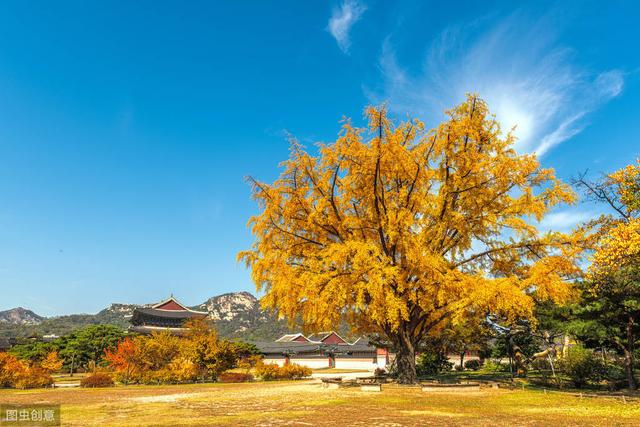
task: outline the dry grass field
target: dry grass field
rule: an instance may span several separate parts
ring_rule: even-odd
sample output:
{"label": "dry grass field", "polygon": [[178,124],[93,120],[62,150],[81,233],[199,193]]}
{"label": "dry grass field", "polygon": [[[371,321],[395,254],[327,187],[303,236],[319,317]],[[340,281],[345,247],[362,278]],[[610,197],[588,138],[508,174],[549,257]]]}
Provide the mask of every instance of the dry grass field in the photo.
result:
{"label": "dry grass field", "polygon": [[357,389],[324,390],[318,381],[229,384],[206,384],[159,386],[134,386],[98,389],[0,390],[0,403],[53,403],[62,405],[62,426],[214,426],[219,425],[250,426],[313,425],[352,426],[497,425],[581,425],[637,425],[640,418],[640,403],[608,399],[581,398],[567,393],[546,393],[535,391],[489,389],[478,392],[426,393],[419,389],[388,385],[380,392],[364,392]]}

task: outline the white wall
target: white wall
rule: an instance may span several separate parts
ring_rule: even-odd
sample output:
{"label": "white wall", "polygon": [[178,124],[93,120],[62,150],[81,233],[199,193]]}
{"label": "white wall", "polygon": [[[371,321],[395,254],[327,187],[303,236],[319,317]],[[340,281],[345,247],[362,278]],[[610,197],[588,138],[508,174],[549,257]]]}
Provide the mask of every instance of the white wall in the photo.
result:
{"label": "white wall", "polygon": [[[344,358],[336,357],[335,362],[335,368],[342,369],[369,370],[372,371],[379,367],[383,370],[386,366],[386,361],[384,356],[378,356],[375,362],[372,357],[360,358]],[[313,358],[302,358],[290,357],[289,362],[315,369],[329,368],[329,357]],[[285,358],[264,358],[263,361],[266,365],[272,363],[283,367],[285,363]]]}
{"label": "white wall", "polygon": [[325,368],[329,368],[329,362],[328,357],[318,358],[300,358],[290,357],[290,363],[294,363],[299,365],[306,366],[313,369]]}
{"label": "white wall", "polygon": [[369,370],[373,371],[379,366],[375,363],[371,357],[365,358],[341,358],[337,357],[335,361],[335,367],[338,369],[350,369],[365,370]]}
{"label": "white wall", "polygon": [[386,364],[387,366],[386,360],[386,356],[384,355],[378,355],[377,358],[376,364],[377,368],[382,369],[386,369]]}
{"label": "white wall", "polygon": [[264,358],[263,361],[263,363],[268,364],[276,364],[279,366],[284,366],[285,362],[285,359],[283,358],[272,358],[274,359],[268,358]]}
{"label": "white wall", "polygon": [[[452,354],[448,354],[447,357],[449,362],[454,364],[454,368],[456,365],[460,365],[460,356],[458,355]],[[466,355],[463,362],[465,363],[469,360],[480,360],[479,356],[475,355]]]}

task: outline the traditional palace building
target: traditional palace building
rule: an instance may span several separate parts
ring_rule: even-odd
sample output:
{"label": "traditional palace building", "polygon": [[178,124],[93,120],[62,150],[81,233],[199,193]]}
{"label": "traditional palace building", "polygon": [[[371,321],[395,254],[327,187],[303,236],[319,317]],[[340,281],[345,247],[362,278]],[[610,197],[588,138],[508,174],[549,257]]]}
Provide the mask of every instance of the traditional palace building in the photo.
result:
{"label": "traditional palace building", "polygon": [[194,318],[206,318],[209,313],[192,310],[180,303],[172,296],[166,300],[149,307],[141,307],[135,308],[130,318],[131,325],[128,331],[145,334],[149,334],[155,331],[168,331],[173,334],[178,335],[182,335],[186,330],[184,323],[188,320]]}
{"label": "traditional palace building", "polygon": [[379,349],[371,345],[366,339],[361,338],[350,344],[333,331],[314,334],[307,337],[300,333],[285,335],[274,342],[260,343],[255,343],[263,356],[265,363],[275,363],[281,366],[290,363],[294,363],[316,369],[323,368],[356,369],[361,370],[374,370],[378,368],[384,369],[390,360],[386,349]]}

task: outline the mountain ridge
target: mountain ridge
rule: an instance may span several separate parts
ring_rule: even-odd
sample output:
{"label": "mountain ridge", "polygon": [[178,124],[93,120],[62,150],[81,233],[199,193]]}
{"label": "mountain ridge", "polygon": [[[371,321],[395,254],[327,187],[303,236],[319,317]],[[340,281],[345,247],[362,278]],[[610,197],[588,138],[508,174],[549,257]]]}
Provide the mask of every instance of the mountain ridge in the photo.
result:
{"label": "mountain ridge", "polygon": [[32,311],[28,309],[21,307],[16,307],[11,309],[0,311],[0,323],[19,324],[26,325],[35,324],[39,324],[45,317],[38,315]]}
{"label": "mountain ridge", "polygon": [[[248,292],[247,291],[225,293],[211,297],[200,304],[188,307],[195,310],[205,311],[209,314],[208,318],[213,321],[220,335],[224,337],[258,340],[272,340],[285,333],[289,332],[289,328],[273,314],[261,309],[258,298]],[[129,325],[127,318],[136,307],[148,307],[154,304],[142,304],[113,303],[94,314],[76,314],[47,317],[40,316],[28,309],[18,307],[0,312],[0,336],[40,336],[46,334],[63,335],[81,327],[93,324],[110,324],[125,328]]]}

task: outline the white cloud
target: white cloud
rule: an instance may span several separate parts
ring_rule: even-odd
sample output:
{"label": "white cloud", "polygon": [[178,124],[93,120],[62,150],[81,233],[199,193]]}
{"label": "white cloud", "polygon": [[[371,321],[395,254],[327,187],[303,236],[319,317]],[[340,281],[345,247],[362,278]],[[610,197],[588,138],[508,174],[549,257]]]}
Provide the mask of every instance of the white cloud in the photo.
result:
{"label": "white cloud", "polygon": [[624,83],[624,79],[622,73],[618,70],[613,70],[607,72],[601,73],[597,78],[595,82],[597,88],[602,96],[612,98],[618,96],[622,91]]}
{"label": "white cloud", "polygon": [[585,110],[573,116],[565,119],[552,131],[543,137],[534,152],[539,156],[544,155],[549,149],[571,138],[579,133],[583,130],[584,126],[579,124],[581,118],[585,116]]}
{"label": "white cloud", "polygon": [[540,229],[546,231],[553,231],[568,232],[580,223],[587,221],[597,216],[596,212],[589,211],[585,211],[574,209],[568,209],[562,211],[551,213],[545,216],[540,223]]}
{"label": "white cloud", "polygon": [[587,115],[622,92],[624,81],[623,73],[618,70],[610,70],[594,75],[575,64],[572,50],[559,45],[551,29],[555,26],[546,20],[531,21],[520,15],[513,15],[491,26],[486,19],[465,26],[447,27],[429,46],[417,74],[402,66],[391,39],[387,38],[383,44],[378,64],[383,78],[382,86],[364,89],[371,102],[388,102],[390,110],[403,114],[408,113],[432,120],[440,119],[443,110],[462,101],[466,93],[477,93],[486,100],[506,132],[514,127],[518,150],[543,154],[553,147],[580,133],[584,128]]}
{"label": "white cloud", "polygon": [[349,53],[350,46],[351,44],[349,34],[352,27],[361,17],[366,10],[366,6],[355,0],[346,0],[338,7],[333,9],[331,18],[330,18],[327,26],[327,30],[335,39],[340,49],[345,53]]}

